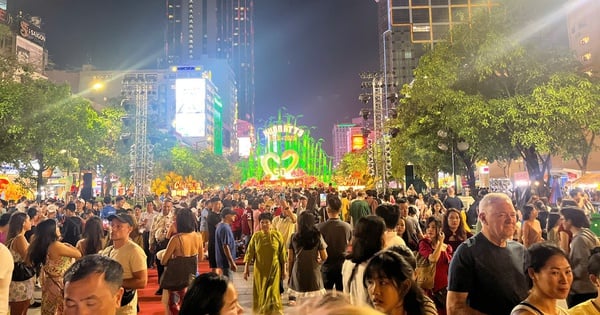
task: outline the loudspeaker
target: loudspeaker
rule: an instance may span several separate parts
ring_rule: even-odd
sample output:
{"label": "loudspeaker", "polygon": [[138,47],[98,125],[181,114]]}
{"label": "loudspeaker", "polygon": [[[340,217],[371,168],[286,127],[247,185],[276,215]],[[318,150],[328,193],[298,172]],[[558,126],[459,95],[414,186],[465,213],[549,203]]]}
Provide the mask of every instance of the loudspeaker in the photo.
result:
{"label": "loudspeaker", "polygon": [[85,200],[89,200],[93,198],[92,182],[93,176],[92,178],[92,173],[84,173],[83,176],[83,186],[80,192],[80,197]]}
{"label": "loudspeaker", "polygon": [[415,180],[414,173],[414,166],[412,165],[406,165],[405,168],[405,176],[406,188],[407,190],[409,186],[414,184],[414,178]]}

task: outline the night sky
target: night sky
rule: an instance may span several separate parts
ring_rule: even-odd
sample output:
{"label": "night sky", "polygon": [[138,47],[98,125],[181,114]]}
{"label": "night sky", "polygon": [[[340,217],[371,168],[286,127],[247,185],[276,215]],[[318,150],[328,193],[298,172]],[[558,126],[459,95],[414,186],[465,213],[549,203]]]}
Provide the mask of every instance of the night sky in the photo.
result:
{"label": "night sky", "polygon": [[[357,117],[359,109],[363,106],[357,99],[361,91],[358,73],[362,71],[375,71],[379,69],[377,23],[377,6],[374,0],[255,0],[255,49],[256,121],[259,128],[268,117],[277,115],[277,109],[283,106],[293,115],[304,115],[299,120],[300,124],[318,127],[311,133],[326,140],[325,148],[332,155],[331,131],[334,123],[349,122],[352,117]],[[163,53],[163,45],[165,22],[165,0],[9,0],[9,7],[16,7],[31,15],[41,16],[46,37],[50,60],[55,63],[57,69],[79,69],[83,63],[91,63],[100,69],[124,69],[134,67],[155,67],[157,58]]]}

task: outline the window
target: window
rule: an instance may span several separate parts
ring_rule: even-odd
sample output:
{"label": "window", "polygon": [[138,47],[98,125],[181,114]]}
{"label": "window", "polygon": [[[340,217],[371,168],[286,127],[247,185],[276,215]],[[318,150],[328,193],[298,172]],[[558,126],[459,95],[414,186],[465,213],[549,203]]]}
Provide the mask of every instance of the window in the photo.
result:
{"label": "window", "polygon": [[587,62],[585,61],[590,61],[592,56],[591,53],[587,52],[589,53],[587,53],[583,55],[582,56],[582,61]]}
{"label": "window", "polygon": [[589,41],[590,40],[589,36],[587,36],[583,37],[580,41],[580,45],[586,45]]}

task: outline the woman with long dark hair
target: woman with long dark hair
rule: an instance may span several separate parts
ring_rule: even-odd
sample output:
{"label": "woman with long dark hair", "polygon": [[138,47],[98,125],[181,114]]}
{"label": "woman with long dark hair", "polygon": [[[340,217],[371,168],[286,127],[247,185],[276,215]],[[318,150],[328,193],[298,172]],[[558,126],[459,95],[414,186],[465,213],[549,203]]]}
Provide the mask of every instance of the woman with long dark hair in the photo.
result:
{"label": "woman with long dark hair", "polygon": [[88,255],[97,254],[105,247],[106,243],[104,236],[104,232],[103,228],[102,221],[99,217],[93,216],[87,220],[84,226],[83,231],[82,239],[77,242],[76,247],[81,253],[83,256]]}
{"label": "woman with long dark hair", "polygon": [[462,217],[460,211],[454,208],[448,209],[444,218],[442,231],[444,232],[444,243],[452,247],[455,252],[459,245],[465,241],[469,238],[473,236],[473,234],[467,231],[466,231],[464,222]]}
{"label": "woman with long dark hair", "polygon": [[[25,262],[29,245],[25,237],[25,233],[31,229],[31,222],[29,217],[26,213],[20,212],[16,212],[11,215],[8,224],[8,228],[6,244],[12,255],[14,262]],[[17,315],[26,315],[32,296],[33,298],[35,277],[22,281],[11,281],[9,291],[9,298],[10,314]]]}
{"label": "woman with long dark hair", "polygon": [[193,315],[197,314],[210,315],[238,315],[243,313],[243,309],[237,299],[237,293],[233,283],[228,281],[226,277],[211,272],[200,275],[194,280],[183,300],[179,314],[182,315]]}
{"label": "woman with long dark hair", "polygon": [[350,295],[350,300],[353,305],[366,305],[368,301],[367,296],[367,292],[363,283],[363,275],[368,261],[372,256],[383,248],[383,236],[386,228],[383,219],[377,216],[369,215],[359,219],[354,228],[352,242],[352,251],[347,255],[346,260],[342,266],[343,292]]}
{"label": "woman with long dark hair", "polygon": [[377,253],[371,258],[365,268],[363,281],[364,287],[368,292],[369,301],[373,308],[387,315],[437,315],[436,307],[432,300],[427,297],[419,287],[414,279],[414,269],[401,255],[391,250],[385,250]]}
{"label": "woman with long dark hair", "polygon": [[[168,261],[177,257],[195,257],[194,275],[197,273],[197,261],[202,261],[204,252],[203,241],[201,234],[196,232],[196,219],[194,214],[188,209],[179,209],[175,217],[175,225],[178,233],[171,237],[163,255],[159,255],[162,264],[168,268]],[[168,297],[166,303],[166,313],[175,315],[180,314],[182,300],[186,294],[187,287],[180,290],[168,290]],[[194,260],[193,258],[188,258],[190,261]],[[184,269],[179,272],[186,272]]]}
{"label": "woman with long dark hair", "polygon": [[71,265],[75,258],[81,257],[81,253],[74,247],[67,243],[60,242],[60,232],[54,219],[48,219],[43,221],[38,225],[31,244],[28,250],[29,261],[36,267],[42,265],[41,271],[42,295],[41,315],[63,314],[63,291],[64,287],[63,278],[64,273]]}
{"label": "woman with long dark hair", "polygon": [[81,239],[81,235],[83,226],[82,219],[76,216],[72,216],[70,217],[66,217],[63,224],[62,235],[62,242],[67,243],[73,246],[76,246],[77,242]]}
{"label": "woman with long dark hair", "polygon": [[292,235],[288,251],[289,284],[290,294],[290,304],[294,306],[295,302],[291,297],[307,297],[325,294],[325,291],[320,269],[322,263],[327,259],[326,244],[321,234],[315,225],[316,219],[312,212],[303,211],[298,218],[298,231]]}
{"label": "woman with long dark hair", "polygon": [[427,261],[431,264],[435,264],[435,274],[433,284],[433,288],[426,288],[425,292],[429,297],[434,298],[439,314],[446,314],[445,300],[448,282],[448,274],[449,266],[453,251],[452,247],[444,243],[445,235],[442,231],[442,222],[437,218],[432,216],[427,219],[425,237],[419,241],[419,249],[418,254],[423,260]]}

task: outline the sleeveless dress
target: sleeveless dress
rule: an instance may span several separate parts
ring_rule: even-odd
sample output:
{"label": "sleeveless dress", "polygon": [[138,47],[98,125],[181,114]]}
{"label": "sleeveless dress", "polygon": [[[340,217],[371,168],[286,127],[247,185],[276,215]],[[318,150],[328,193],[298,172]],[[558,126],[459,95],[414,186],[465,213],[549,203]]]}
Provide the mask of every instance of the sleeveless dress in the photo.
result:
{"label": "sleeveless dress", "polygon": [[43,265],[41,274],[42,292],[41,315],[60,315],[64,313],[63,306],[63,291],[64,289],[63,276],[67,269],[71,266],[75,259],[62,256],[55,260],[50,259],[48,255],[46,259],[46,264]]}
{"label": "sleeveless dress", "polygon": [[[35,276],[29,279],[24,281],[11,281],[9,290],[9,302],[19,302],[27,300],[31,300],[33,296],[34,290]],[[19,253],[12,249],[12,240],[9,245],[9,250],[13,258],[14,262],[23,262],[24,260]]]}

